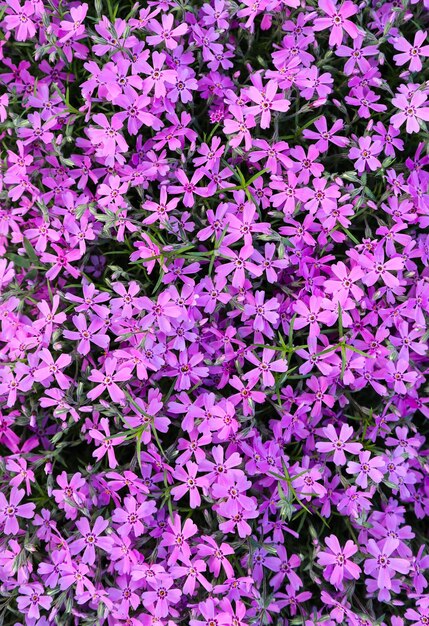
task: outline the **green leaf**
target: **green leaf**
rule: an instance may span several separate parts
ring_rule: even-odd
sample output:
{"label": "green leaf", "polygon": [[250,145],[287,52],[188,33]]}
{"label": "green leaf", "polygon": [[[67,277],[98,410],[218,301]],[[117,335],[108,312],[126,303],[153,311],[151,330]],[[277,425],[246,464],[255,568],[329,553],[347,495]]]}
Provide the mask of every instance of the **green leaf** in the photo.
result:
{"label": "green leaf", "polygon": [[28,268],[30,267],[32,263],[31,262],[28,258],[19,256],[19,255],[12,253],[8,253],[7,255],[6,253],[6,258],[13,262],[15,266],[23,268]]}
{"label": "green leaf", "polygon": [[26,238],[25,237],[23,241],[24,247],[29,258],[33,263],[37,264],[39,263],[39,259],[30,241]]}

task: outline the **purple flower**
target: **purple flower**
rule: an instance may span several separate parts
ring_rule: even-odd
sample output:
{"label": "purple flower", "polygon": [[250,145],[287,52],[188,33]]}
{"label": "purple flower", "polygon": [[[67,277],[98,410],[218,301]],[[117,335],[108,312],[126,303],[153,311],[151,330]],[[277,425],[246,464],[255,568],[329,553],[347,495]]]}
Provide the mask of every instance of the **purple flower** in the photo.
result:
{"label": "purple flower", "polygon": [[73,541],[69,545],[71,555],[80,554],[83,550],[82,562],[92,566],[96,558],[95,547],[98,547],[107,552],[112,548],[113,542],[112,538],[107,536],[100,536],[106,529],[110,523],[100,515],[95,521],[92,530],[87,519],[82,518],[76,522],[76,526],[82,537]]}
{"label": "purple flower", "polygon": [[276,97],[278,89],[278,83],[274,80],[270,80],[262,91],[257,89],[256,87],[250,87],[247,91],[249,98],[257,104],[248,108],[248,111],[251,115],[256,114],[261,114],[260,126],[264,129],[269,128],[271,121],[271,111],[287,112],[290,106],[290,101],[283,97]]}
{"label": "purple flower", "polygon": [[392,103],[401,111],[391,117],[391,122],[394,128],[399,129],[405,121],[407,133],[411,133],[418,132],[420,128],[419,124],[419,120],[429,121],[429,106],[423,106],[427,100],[427,95],[420,91],[413,94],[408,98],[403,94],[399,94],[392,99]]}
{"label": "purple flower", "polygon": [[406,559],[394,557],[391,556],[398,546],[399,541],[396,539],[389,538],[378,543],[373,539],[368,539],[367,547],[369,554],[374,557],[365,559],[364,569],[365,573],[373,576],[377,578],[377,584],[379,589],[392,589],[392,577],[398,572],[403,574],[407,574],[410,568],[410,562]]}
{"label": "purple flower", "polygon": [[429,56],[429,45],[421,46],[427,37],[427,33],[423,31],[416,31],[413,44],[409,43],[404,37],[399,37],[393,40],[393,47],[401,53],[393,56],[396,65],[402,66],[409,62],[409,70],[412,72],[419,72],[422,68],[422,62],[420,58],[421,56],[425,57]]}
{"label": "purple flower", "polygon": [[373,171],[381,167],[381,162],[376,158],[382,150],[382,144],[377,141],[372,142],[371,137],[367,136],[365,137],[360,137],[358,140],[359,147],[352,147],[348,153],[349,159],[356,160],[355,165],[357,171],[361,173],[367,170]]}
{"label": "purple flower", "polygon": [[39,619],[40,615],[40,608],[47,610],[49,609],[52,603],[52,597],[47,595],[43,595],[44,589],[42,585],[37,583],[31,584],[24,584],[20,586],[18,590],[21,595],[17,599],[18,610],[27,615],[29,619]]}
{"label": "purple flower", "polygon": [[19,504],[25,495],[25,490],[13,487],[8,501],[2,492],[0,492],[0,521],[4,526],[4,533],[7,535],[16,535],[19,531],[19,525],[17,517],[21,517],[27,519],[31,519],[34,515],[34,511],[36,507],[35,503]]}
{"label": "purple flower", "polygon": [[346,471],[350,474],[357,474],[356,483],[358,485],[364,489],[366,489],[368,485],[368,477],[376,483],[380,483],[383,479],[384,473],[379,469],[385,467],[384,460],[380,457],[375,457],[371,459],[371,453],[368,451],[364,451],[359,454],[359,462],[350,461],[347,466]]}
{"label": "purple flower", "polygon": [[317,558],[319,564],[325,567],[324,574],[325,578],[329,580],[337,589],[343,589],[343,579],[349,580],[354,579],[358,580],[362,569],[350,559],[358,550],[359,548],[349,539],[342,548],[337,537],[332,534],[324,540],[329,550],[326,552],[323,551],[318,553]]}
{"label": "purple flower", "polygon": [[344,37],[344,31],[354,39],[358,36],[358,29],[348,18],[354,15],[358,12],[358,7],[351,2],[347,0],[338,8],[331,0],[319,0],[318,4],[320,9],[329,16],[327,17],[317,18],[314,22],[314,30],[319,31],[330,28],[329,45],[340,45]]}
{"label": "purple flower", "polygon": [[105,390],[107,390],[112,401],[121,404],[125,404],[125,393],[116,383],[129,380],[131,376],[131,369],[124,367],[120,368],[116,367],[118,362],[116,358],[107,358],[104,364],[103,371],[93,369],[89,378],[90,381],[99,383],[87,393],[88,398],[93,400],[100,396]]}
{"label": "purple flower", "polygon": [[331,424],[330,424],[323,429],[323,433],[329,440],[329,442],[320,442],[316,443],[316,447],[319,452],[326,453],[333,451],[334,452],[333,461],[336,465],[344,465],[346,461],[345,451],[354,454],[358,454],[363,446],[359,443],[347,442],[354,434],[353,428],[346,424],[342,425],[339,435]]}

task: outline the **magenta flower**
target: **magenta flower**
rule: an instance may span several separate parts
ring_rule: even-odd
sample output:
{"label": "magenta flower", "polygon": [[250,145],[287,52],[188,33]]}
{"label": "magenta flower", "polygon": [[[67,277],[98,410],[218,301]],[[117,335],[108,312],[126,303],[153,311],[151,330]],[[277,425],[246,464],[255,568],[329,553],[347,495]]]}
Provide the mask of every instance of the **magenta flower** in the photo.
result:
{"label": "magenta flower", "polygon": [[366,273],[358,266],[353,267],[350,271],[342,261],[340,261],[336,264],[330,266],[334,277],[324,282],[325,286],[327,292],[331,294],[343,305],[351,293],[356,301],[360,301],[364,295],[364,293],[362,289],[356,285],[356,282],[361,279]]}
{"label": "magenta flower", "polygon": [[52,494],[60,509],[65,511],[66,517],[70,519],[75,519],[77,516],[78,509],[83,506],[85,499],[85,494],[84,489],[86,483],[79,472],[74,474],[69,480],[65,471],[64,471],[57,477],[56,481],[60,488],[61,489],[53,489]]}
{"label": "magenta flower", "polygon": [[312,174],[315,178],[320,177],[324,169],[323,165],[317,162],[319,156],[319,152],[315,146],[311,145],[306,153],[302,146],[297,146],[290,151],[290,155],[298,161],[293,164],[292,170],[298,174],[298,182],[302,182],[307,185]]}
{"label": "magenta flower", "polygon": [[[429,618],[429,607],[424,605],[418,608],[418,610],[412,609],[407,609],[405,612],[405,618],[410,621],[413,622],[412,626],[423,626]],[[402,624],[395,625],[396,626],[402,626]]]}
{"label": "magenta flower", "polygon": [[110,341],[109,336],[99,331],[105,327],[105,321],[95,316],[92,319],[89,326],[85,317],[82,313],[72,318],[77,331],[64,330],[63,333],[64,337],[74,340],[79,342],[77,349],[80,354],[85,355],[89,353],[91,348],[91,342],[105,350],[108,346]]}
{"label": "magenta flower", "polygon": [[173,14],[163,14],[161,17],[162,22],[161,24],[155,19],[150,20],[148,26],[149,30],[157,34],[151,35],[147,37],[147,42],[151,45],[156,45],[162,43],[170,50],[174,50],[178,45],[176,39],[183,35],[188,31],[188,27],[186,23],[179,24],[177,27],[173,28],[174,18]]}
{"label": "magenta flower", "polygon": [[255,379],[247,381],[245,385],[237,376],[233,376],[229,382],[231,386],[239,392],[229,397],[229,399],[235,406],[241,403],[243,404],[243,411],[244,415],[251,415],[254,411],[254,403],[262,403],[265,401],[266,397],[264,392],[259,391],[252,389],[256,386],[257,380]]}
{"label": "magenta flower", "polygon": [[72,38],[75,40],[81,38],[85,31],[85,26],[82,24],[85,18],[88,10],[88,4],[84,3],[78,6],[70,8],[70,13],[71,21],[63,20],[60,23],[60,29],[66,34],[61,35],[60,42],[64,43],[65,42]]}
{"label": "magenta flower", "polygon": [[87,133],[92,143],[97,146],[97,154],[106,159],[106,164],[113,165],[116,151],[121,152],[125,152],[128,147],[127,143],[119,131],[123,128],[122,115],[117,113],[112,116],[110,122],[104,114],[97,114],[92,117],[93,121],[102,128],[91,127],[87,129]]}
{"label": "magenta flower", "polygon": [[18,457],[16,460],[13,458],[9,458],[6,463],[6,469],[17,474],[8,483],[13,487],[17,487],[23,482],[25,482],[26,490],[26,494],[30,496],[31,490],[31,483],[35,482],[35,478],[34,473],[28,466],[27,461],[23,458]]}
{"label": "magenta flower", "polygon": [[308,469],[297,466],[297,475],[292,478],[292,486],[298,494],[300,499],[308,501],[312,499],[312,497],[323,497],[326,493],[326,488],[318,482],[322,479],[322,475],[317,467],[312,467]]}
{"label": "magenta flower", "polygon": [[252,86],[247,91],[249,98],[257,104],[248,108],[247,111],[252,115],[261,114],[260,126],[264,129],[269,128],[271,121],[271,111],[287,112],[290,107],[290,101],[281,96],[277,97],[276,96],[279,87],[277,81],[271,79],[262,91]]}
{"label": "magenta flower", "polygon": [[349,139],[346,137],[337,135],[337,133],[343,129],[345,123],[341,120],[336,120],[330,130],[328,130],[327,122],[326,118],[323,116],[315,121],[314,125],[318,132],[307,129],[303,130],[303,137],[317,141],[314,147],[320,152],[324,152],[328,150],[329,142],[340,147],[344,147],[349,144]]}
{"label": "magenta flower", "polygon": [[259,513],[255,503],[253,509],[242,509],[237,512],[233,512],[233,509],[225,510],[223,516],[227,518],[226,521],[219,523],[219,529],[225,533],[233,533],[237,532],[240,538],[245,538],[252,534],[252,528],[247,521],[259,517]]}
{"label": "magenta flower", "polygon": [[53,280],[55,278],[64,270],[70,273],[75,278],[79,278],[80,272],[78,269],[71,265],[71,262],[78,260],[82,257],[82,252],[79,250],[66,250],[55,244],[51,244],[51,246],[57,254],[47,253],[43,253],[41,259],[43,263],[53,263],[52,267],[46,272],[46,276],[49,280]]}
{"label": "magenta flower", "polygon": [[179,557],[183,560],[191,558],[191,548],[188,540],[198,532],[198,529],[192,520],[188,519],[184,522],[183,527],[179,516],[176,513],[174,520],[168,519],[168,526],[170,527],[163,532],[161,544],[168,547],[174,546],[168,560],[169,565],[176,563]]}
{"label": "magenta flower", "polygon": [[92,566],[96,558],[95,547],[98,547],[107,552],[112,548],[113,542],[112,538],[107,536],[100,536],[103,531],[109,526],[109,522],[100,516],[96,519],[92,530],[87,519],[83,517],[76,522],[76,526],[82,537],[73,541],[69,545],[71,555],[80,554],[83,550],[82,562]]}
{"label": "magenta flower", "polygon": [[184,583],[182,589],[183,594],[194,595],[197,584],[198,581],[206,591],[212,591],[212,585],[202,573],[207,571],[207,565],[202,559],[196,559],[190,560],[183,556],[183,565],[176,565],[171,568],[171,573],[174,578],[179,577],[185,577]]}
{"label": "magenta flower", "polygon": [[170,294],[166,290],[157,297],[157,302],[153,302],[150,298],[144,297],[141,300],[142,307],[149,312],[142,318],[141,325],[142,330],[146,330],[156,323],[160,330],[164,332],[171,332],[171,321],[180,316],[181,310],[179,306],[174,303]]}
{"label": "magenta flower", "polygon": [[388,360],[386,364],[387,372],[385,372],[385,380],[393,386],[395,392],[399,394],[407,394],[407,388],[404,383],[415,384],[419,375],[416,371],[408,371],[410,366],[409,361],[405,359],[401,358],[395,363]]}
{"label": "magenta flower", "polygon": [[217,275],[225,278],[234,272],[232,279],[232,286],[238,288],[243,286],[245,279],[245,272],[246,270],[254,276],[260,276],[262,273],[262,269],[249,260],[255,251],[251,245],[246,245],[240,249],[239,254],[229,248],[221,247],[222,253],[227,259],[233,259],[227,263],[223,263],[216,268]]}
{"label": "magenta flower", "polygon": [[204,355],[196,350],[195,351],[196,346],[192,346],[189,350],[189,352],[185,350],[180,352],[179,357],[172,353],[167,356],[167,362],[171,369],[168,369],[168,374],[177,376],[175,388],[179,390],[190,389],[191,385],[198,384],[202,378],[206,378],[209,372],[208,368],[199,364],[203,361]]}
{"label": "magenta flower", "polygon": [[345,1],[339,8],[330,0],[319,0],[318,4],[320,9],[329,16],[328,17],[316,18],[314,22],[314,31],[321,31],[330,28],[329,46],[340,45],[344,37],[344,30],[354,40],[358,35],[358,28],[348,18],[354,15],[358,12],[358,7],[348,0]]}
{"label": "magenta flower", "polygon": [[102,418],[100,421],[100,430],[94,429],[90,429],[89,434],[93,440],[97,442],[98,446],[92,455],[99,461],[107,453],[110,468],[115,468],[118,464],[115,454],[114,447],[121,444],[125,439],[125,437],[111,437],[109,424],[107,418]]}
{"label": "magenta flower", "polygon": [[328,213],[337,207],[337,199],[341,197],[341,193],[338,186],[334,184],[334,185],[327,186],[328,182],[325,178],[315,178],[312,183],[312,187],[305,187],[295,192],[298,199],[304,202],[304,207],[313,213],[321,206],[325,212]]}
{"label": "magenta flower", "polygon": [[80,563],[75,564],[71,562],[65,562],[60,566],[61,576],[59,581],[60,589],[63,591],[68,589],[74,585],[78,595],[82,594],[85,588],[89,590],[93,589],[93,585],[91,581],[88,577],[89,569],[87,565]]}
{"label": "magenta flower", "polygon": [[142,61],[140,65],[142,74],[143,72],[146,76],[144,82],[148,92],[154,88],[154,94],[156,98],[165,97],[167,92],[166,85],[174,85],[177,73],[176,70],[168,69],[163,69],[166,58],[166,54],[155,51],[152,54],[152,66],[146,61]]}
{"label": "magenta flower", "polygon": [[246,359],[256,367],[247,373],[242,377],[248,380],[252,379],[256,376],[261,376],[262,380],[262,387],[273,387],[275,384],[275,379],[272,372],[286,372],[288,368],[287,361],[283,359],[272,360],[276,354],[274,350],[264,349],[262,355],[262,360],[260,360],[252,353],[246,354]]}
{"label": "magenta flower", "polygon": [[366,73],[372,67],[366,57],[376,56],[378,53],[378,49],[376,45],[371,45],[363,47],[362,46],[364,39],[364,35],[358,35],[353,41],[353,48],[344,45],[340,45],[335,52],[336,56],[347,58],[347,60],[344,66],[344,71],[347,75],[351,75],[353,71],[357,66],[362,73]]}
{"label": "magenta flower", "polygon": [[294,324],[296,330],[309,326],[309,330],[310,336],[318,335],[320,332],[320,323],[331,326],[336,322],[337,316],[333,311],[326,308],[327,302],[325,299],[315,296],[311,296],[307,304],[301,301],[296,302],[294,305],[294,310],[297,314]]}
{"label": "magenta flower", "polygon": [[126,536],[133,532],[136,538],[142,535],[145,529],[144,522],[149,521],[156,508],[156,504],[153,500],[149,501],[139,502],[132,496],[127,496],[124,500],[124,508],[116,508],[113,513],[112,518],[113,522],[119,525],[118,532],[121,536]]}
{"label": "magenta flower", "polygon": [[15,35],[17,41],[25,41],[35,36],[36,32],[36,27],[31,17],[34,13],[34,7],[32,3],[28,1],[25,1],[23,7],[18,0],[9,0],[6,9],[7,14],[4,19],[5,27],[9,30],[16,30]]}
{"label": "magenta flower", "polygon": [[232,566],[226,557],[235,553],[233,549],[228,543],[221,543],[219,546],[211,536],[204,536],[201,543],[198,546],[198,555],[204,558],[209,557],[208,563],[210,571],[211,571],[217,579],[222,568],[224,570],[225,574],[228,578],[232,577],[234,571]]}
{"label": "magenta flower", "polygon": [[189,492],[190,507],[193,509],[200,506],[201,502],[201,497],[199,492],[199,488],[203,488],[208,486],[208,480],[204,477],[196,477],[199,469],[197,464],[191,461],[186,463],[185,467],[179,466],[173,474],[174,478],[184,484],[172,488],[171,493],[175,500],[179,500]]}
{"label": "magenta flower", "polygon": [[4,494],[0,491],[0,522],[4,525],[3,532],[7,535],[17,535],[20,529],[17,518],[20,517],[27,519],[31,519],[34,515],[34,511],[36,507],[35,503],[19,504],[25,495],[25,490],[13,487],[11,491],[9,500],[7,500]]}
{"label": "magenta flower", "polygon": [[399,37],[393,40],[393,47],[401,53],[394,55],[393,59],[397,65],[402,66],[409,62],[409,70],[412,72],[419,72],[422,68],[422,62],[420,57],[429,57],[429,45],[421,46],[427,37],[427,32],[422,31],[418,31],[415,33],[413,45],[403,37]]}
{"label": "magenta flower", "polygon": [[366,558],[364,568],[365,573],[377,578],[377,584],[379,589],[392,589],[392,577],[398,572],[402,574],[407,574],[410,568],[410,562],[406,559],[391,556],[393,552],[397,549],[399,543],[398,539],[388,538],[377,543],[374,539],[369,539],[367,545],[368,553],[375,558]]}
{"label": "magenta flower", "polygon": [[373,496],[373,490],[366,492],[359,491],[355,485],[346,489],[345,493],[340,498],[337,505],[339,511],[346,514],[356,520],[363,511],[369,511],[371,508],[371,500]]}
{"label": "magenta flower", "polygon": [[317,442],[316,447],[318,451],[325,454],[333,451],[334,453],[332,461],[339,466],[346,464],[346,459],[345,452],[349,452],[352,454],[358,454],[362,448],[362,444],[359,443],[347,442],[354,434],[353,428],[346,424],[342,425],[339,435],[337,433],[333,425],[330,424],[323,429],[323,433],[329,440],[329,442]]}
{"label": "magenta flower", "polygon": [[382,150],[382,144],[377,141],[372,142],[371,137],[367,136],[365,137],[360,137],[358,140],[359,147],[352,147],[348,153],[349,159],[356,160],[355,165],[357,171],[361,173],[367,170],[373,171],[381,167],[381,162],[376,158]]}
{"label": "magenta flower", "polygon": [[347,466],[346,471],[350,474],[357,474],[356,483],[358,485],[364,489],[366,489],[368,485],[368,477],[376,483],[380,483],[383,479],[384,475],[380,468],[385,468],[385,462],[381,457],[377,456],[371,459],[371,453],[368,451],[364,451],[359,454],[359,462],[350,461]]}
{"label": "magenta flower", "polygon": [[42,585],[38,583],[34,583],[30,584],[24,584],[20,586],[18,590],[21,595],[17,597],[17,603],[19,611],[25,614],[31,620],[40,618],[40,608],[47,610],[50,610],[53,598],[47,595],[43,595],[44,589]]}
{"label": "magenta flower", "polygon": [[318,563],[325,567],[324,574],[325,578],[331,582],[336,588],[341,590],[343,587],[343,580],[349,580],[353,579],[358,580],[362,569],[350,559],[359,549],[353,541],[348,540],[342,548],[336,536],[332,534],[324,540],[329,550],[326,552],[319,552],[317,556]]}
{"label": "magenta flower", "polygon": [[145,606],[151,607],[156,618],[161,618],[167,616],[169,613],[169,605],[173,605],[178,603],[182,594],[182,592],[178,589],[172,589],[174,582],[172,577],[166,575],[156,580],[150,582],[150,584],[153,589],[152,591],[145,591],[142,595]]}
{"label": "magenta flower", "polygon": [[269,584],[276,589],[282,586],[284,579],[287,578],[288,582],[294,589],[298,590],[303,584],[301,579],[294,570],[300,566],[301,560],[298,555],[292,554],[289,558],[285,547],[282,545],[277,545],[276,550],[277,556],[269,556],[265,558],[264,565],[269,569],[275,573]]}
{"label": "magenta flower", "polygon": [[228,135],[235,135],[230,140],[231,146],[236,148],[244,141],[245,150],[249,151],[252,146],[252,137],[250,131],[250,129],[255,127],[256,123],[254,117],[238,106],[232,105],[229,112],[234,116],[235,119],[226,118],[224,121],[224,132]]}
{"label": "magenta flower", "polygon": [[391,117],[391,122],[394,128],[399,129],[405,121],[407,133],[411,133],[418,132],[420,128],[419,120],[429,121],[429,106],[423,106],[427,101],[427,95],[421,91],[417,91],[408,98],[405,94],[396,95],[392,100],[393,105],[401,111]]}
{"label": "magenta flower", "polygon": [[72,361],[71,355],[65,354],[60,355],[55,362],[52,355],[48,349],[42,348],[39,353],[40,358],[42,362],[34,372],[34,379],[39,382],[48,382],[54,377],[61,389],[68,389],[72,381],[66,376],[65,376],[61,370],[69,366]]}
{"label": "magenta flower", "polygon": [[125,112],[116,114],[117,119],[123,121],[127,120],[127,130],[132,135],[136,135],[141,127],[144,125],[151,127],[155,130],[160,130],[163,126],[162,121],[147,110],[150,103],[150,98],[144,94],[140,94],[131,86],[127,86],[122,94],[120,94],[115,98],[114,103],[123,109]]}
{"label": "magenta flower", "polygon": [[399,284],[399,279],[390,272],[393,271],[397,271],[403,269],[404,260],[398,256],[391,258],[386,261],[384,251],[382,246],[378,246],[372,255],[361,255],[359,258],[360,265],[368,271],[362,278],[362,282],[366,285],[374,285],[380,278],[388,287],[393,288],[397,287]]}
{"label": "magenta flower", "polygon": [[169,221],[168,213],[174,210],[177,206],[179,202],[179,198],[168,199],[166,186],[162,186],[160,189],[160,198],[159,203],[148,199],[143,205],[143,209],[152,213],[144,219],[143,224],[152,224],[158,221],[162,225]]}
{"label": "magenta flower", "polygon": [[92,400],[94,400],[107,390],[112,401],[121,404],[125,404],[125,392],[116,384],[119,382],[128,381],[131,377],[132,370],[127,367],[117,367],[117,358],[111,357],[107,357],[104,363],[103,371],[92,369],[91,373],[88,379],[93,382],[98,383],[95,387],[88,392],[87,397]]}
{"label": "magenta flower", "polygon": [[197,187],[197,183],[202,179],[205,174],[204,169],[198,169],[193,175],[190,181],[184,171],[180,170],[176,170],[176,177],[181,184],[182,185],[172,185],[168,187],[168,191],[173,194],[184,194],[183,201],[184,206],[189,207],[194,206],[195,202],[194,194],[203,197],[207,197],[209,194],[209,189],[206,187]]}

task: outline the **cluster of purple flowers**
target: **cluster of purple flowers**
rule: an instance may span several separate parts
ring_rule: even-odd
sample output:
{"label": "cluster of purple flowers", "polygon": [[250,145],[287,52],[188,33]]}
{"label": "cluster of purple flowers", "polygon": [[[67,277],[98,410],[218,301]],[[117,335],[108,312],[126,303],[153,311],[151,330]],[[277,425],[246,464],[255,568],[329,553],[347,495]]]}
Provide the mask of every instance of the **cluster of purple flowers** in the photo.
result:
{"label": "cluster of purple flowers", "polygon": [[285,0],[119,1],[1,0],[0,9],[0,132],[2,151],[0,183],[0,623],[10,626],[175,626],[316,626],[422,626],[429,623],[429,449],[428,445],[429,227],[429,74],[429,0],[379,1]]}

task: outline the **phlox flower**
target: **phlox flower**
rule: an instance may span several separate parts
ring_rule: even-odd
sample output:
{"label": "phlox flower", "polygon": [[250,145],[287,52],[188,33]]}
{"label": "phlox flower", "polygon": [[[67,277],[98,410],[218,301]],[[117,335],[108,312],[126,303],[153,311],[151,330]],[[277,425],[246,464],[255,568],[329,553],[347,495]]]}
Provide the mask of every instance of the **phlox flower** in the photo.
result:
{"label": "phlox flower", "polygon": [[71,555],[80,554],[83,550],[82,562],[90,565],[94,564],[96,556],[95,546],[107,552],[111,549],[113,542],[112,538],[107,536],[100,536],[106,529],[109,525],[108,520],[105,520],[102,516],[98,516],[92,528],[92,530],[87,518],[83,517],[76,522],[76,526],[82,537],[71,542],[69,546]]}
{"label": "phlox flower", "polygon": [[343,589],[343,579],[349,580],[354,579],[358,580],[362,569],[350,559],[358,550],[359,548],[349,539],[342,548],[337,537],[333,534],[324,539],[329,551],[323,551],[318,553],[317,558],[319,564],[325,567],[324,574],[325,578],[329,580],[337,589]]}
{"label": "phlox flower", "polygon": [[17,599],[18,610],[27,615],[29,619],[38,619],[40,616],[40,608],[47,610],[51,607],[52,601],[52,597],[43,594],[44,590],[43,586],[38,583],[34,583],[30,584],[24,584],[20,586],[18,590],[20,594]]}
{"label": "phlox flower", "polygon": [[18,41],[25,41],[33,37],[36,32],[36,27],[31,17],[34,13],[34,7],[32,2],[28,0],[21,6],[19,0],[8,0],[6,15],[4,20],[7,30],[16,30],[15,36]]}
{"label": "phlox flower", "polygon": [[108,457],[109,467],[113,469],[118,465],[115,454],[114,447],[123,443],[125,437],[111,437],[109,424],[107,418],[102,418],[100,421],[100,430],[96,429],[90,429],[89,433],[90,437],[98,443],[98,446],[92,455],[99,461],[106,453]]}
{"label": "phlox flower", "polygon": [[330,142],[339,147],[345,147],[349,142],[349,138],[337,135],[337,132],[341,132],[344,126],[344,122],[340,119],[335,121],[330,130],[328,130],[326,117],[322,116],[314,122],[314,126],[317,130],[317,132],[309,129],[304,129],[303,136],[307,139],[317,140],[315,146],[316,149],[321,153],[327,151],[329,146],[329,142]]}
{"label": "phlox flower", "polygon": [[143,600],[148,607],[153,607],[153,613],[157,619],[167,616],[169,612],[169,604],[173,605],[178,603],[182,594],[181,590],[176,588],[172,589],[174,582],[172,577],[168,575],[166,575],[150,581],[151,591],[146,591],[142,593]]}
{"label": "phlox flower", "polygon": [[367,549],[369,553],[373,558],[366,558],[364,566],[365,573],[377,578],[377,584],[380,589],[392,589],[392,579],[396,573],[407,574],[410,568],[410,562],[406,559],[391,556],[397,548],[399,543],[398,539],[388,538],[377,543],[374,539],[369,539],[367,545]]}
{"label": "phlox flower", "polygon": [[429,45],[422,46],[427,37],[427,32],[421,31],[417,31],[415,34],[413,44],[409,42],[403,37],[399,37],[393,40],[393,47],[401,53],[394,55],[393,59],[398,67],[409,63],[409,70],[412,72],[419,72],[422,68],[422,62],[420,57],[429,57]]}
{"label": "phlox flower", "polygon": [[198,169],[193,175],[191,181],[183,170],[176,170],[176,177],[180,184],[181,185],[171,185],[168,187],[168,191],[173,194],[183,194],[183,205],[186,207],[190,207],[194,206],[195,202],[194,194],[203,197],[207,197],[209,194],[209,187],[197,187],[197,183],[206,175],[204,169]]}
{"label": "phlox flower", "polygon": [[25,458],[21,458],[17,457],[16,460],[11,457],[6,461],[6,469],[11,472],[16,473],[16,475],[8,483],[13,487],[18,487],[23,482],[25,482],[26,489],[26,493],[28,496],[31,492],[31,483],[35,482],[35,478],[34,473],[30,468]]}
{"label": "phlox flower", "polygon": [[197,473],[199,469],[198,465],[190,460],[185,466],[179,466],[173,474],[174,478],[182,483],[182,485],[174,487],[171,490],[174,500],[178,500],[188,493],[189,493],[189,497],[190,507],[193,509],[200,506],[201,502],[201,497],[198,488],[207,487],[209,483],[205,477],[197,477]]}
{"label": "phlox flower", "polygon": [[353,40],[357,37],[359,32],[356,26],[348,18],[354,15],[358,12],[358,7],[348,0],[342,3],[340,7],[337,7],[332,0],[319,0],[318,5],[321,10],[329,16],[327,17],[320,17],[315,19],[314,24],[314,31],[320,31],[330,28],[329,43],[330,46],[339,45],[342,43],[344,36],[344,30]]}
{"label": "phlox flower", "polygon": [[133,532],[135,537],[138,537],[142,535],[145,529],[144,522],[150,518],[155,511],[156,505],[153,500],[140,502],[134,496],[127,496],[124,500],[123,508],[116,508],[113,513],[112,520],[115,524],[118,524],[118,528],[117,532],[122,536],[126,536]]}
{"label": "phlox flower", "polygon": [[354,454],[358,454],[362,448],[362,444],[347,441],[353,436],[354,432],[352,427],[346,424],[343,424],[338,435],[333,425],[330,424],[323,429],[323,435],[329,439],[329,442],[317,442],[316,445],[317,450],[322,453],[334,452],[333,461],[338,466],[344,465],[346,461],[345,451]]}
{"label": "phlox flower", "polygon": [[162,535],[161,545],[169,547],[172,550],[168,560],[168,564],[175,564],[179,558],[184,559],[189,559],[191,556],[191,549],[189,539],[198,533],[198,529],[195,523],[191,519],[187,519],[184,523],[183,528],[179,515],[176,514],[173,520],[169,519],[168,522],[168,526]]}
{"label": "phlox flower", "polygon": [[171,86],[175,84],[177,73],[175,69],[164,69],[163,70],[166,58],[166,54],[155,51],[152,54],[152,66],[146,61],[142,61],[140,64],[141,72],[146,75],[144,83],[149,93],[154,88],[154,94],[156,98],[165,97],[167,92],[166,84]]}
{"label": "phlox flower", "polygon": [[359,454],[359,462],[350,461],[347,466],[346,471],[350,474],[357,474],[356,482],[361,488],[366,489],[368,485],[368,477],[376,483],[380,483],[383,479],[384,475],[382,471],[385,467],[385,463],[382,458],[378,456],[371,458],[371,453],[368,451],[364,451]]}
{"label": "phlox flower", "polygon": [[362,173],[366,170],[373,171],[381,167],[381,163],[377,157],[382,150],[382,144],[377,141],[372,142],[371,137],[367,136],[358,138],[358,143],[359,147],[352,147],[349,152],[349,158],[355,161],[355,166],[358,172]]}
{"label": "phlox flower", "polygon": [[400,109],[400,112],[391,117],[391,122],[394,128],[399,129],[405,121],[407,133],[411,133],[418,132],[420,128],[419,120],[429,121],[429,106],[423,106],[427,101],[427,95],[421,91],[419,91],[412,94],[409,99],[405,94],[397,94],[392,100],[392,102],[396,108]]}
{"label": "phlox flower", "polygon": [[60,23],[60,28],[65,34],[61,36],[59,41],[63,43],[72,38],[75,40],[81,38],[85,31],[85,27],[82,22],[84,21],[88,10],[88,4],[84,3],[75,7],[71,7],[70,12],[71,21],[67,20],[62,20]]}
{"label": "phlox flower", "polygon": [[65,354],[60,355],[55,362],[54,359],[50,351],[46,348],[42,348],[39,353],[40,358],[42,362],[38,367],[34,373],[34,379],[39,382],[45,383],[52,379],[53,376],[61,389],[68,389],[71,383],[71,381],[61,370],[69,366],[72,361],[71,355]]}
{"label": "phlox flower", "polygon": [[180,24],[173,29],[174,17],[172,14],[163,14],[161,17],[161,24],[155,19],[151,19],[148,24],[148,29],[156,34],[147,37],[147,42],[151,45],[156,45],[162,43],[170,50],[174,50],[178,45],[176,39],[185,34],[188,30],[188,25],[185,23]]}
{"label": "phlox flower", "polygon": [[271,121],[271,111],[287,112],[290,106],[290,101],[283,97],[276,97],[278,89],[278,83],[274,80],[269,80],[263,92],[252,86],[247,91],[249,98],[257,104],[248,108],[248,112],[252,115],[261,114],[260,125],[262,129],[269,128]]}
{"label": "phlox flower", "polygon": [[253,246],[249,245],[245,245],[238,253],[231,249],[223,246],[220,250],[225,257],[233,260],[220,264],[216,269],[216,274],[221,277],[228,277],[233,271],[232,286],[238,288],[243,286],[245,279],[245,272],[246,270],[254,276],[260,276],[263,270],[250,260],[248,260],[252,257],[254,250]]}
{"label": "phlox flower", "polygon": [[233,549],[228,543],[221,543],[219,546],[211,536],[204,536],[201,543],[197,546],[198,555],[204,558],[208,558],[209,569],[217,579],[222,568],[228,578],[232,577],[234,571],[232,566],[226,557],[235,553]]}
{"label": "phlox flower", "polygon": [[25,495],[25,490],[14,487],[11,490],[9,499],[6,499],[5,495],[0,491],[0,522],[4,524],[3,531],[6,535],[14,535],[18,534],[20,528],[17,518],[31,519],[34,515],[34,511],[36,507],[35,503],[20,504]]}
{"label": "phlox flower", "polygon": [[288,556],[286,549],[283,545],[276,545],[276,556],[267,556],[264,563],[267,568],[275,573],[269,584],[277,590],[282,585],[285,578],[286,578],[291,586],[297,590],[303,585],[302,580],[294,570],[300,566],[301,560],[298,555],[294,554]]}
{"label": "phlox flower", "polygon": [[80,354],[85,355],[89,353],[91,348],[91,343],[93,343],[101,348],[105,349],[108,347],[110,340],[108,336],[100,331],[104,328],[105,324],[104,320],[95,316],[92,317],[89,326],[85,317],[81,312],[80,314],[72,318],[74,326],[76,327],[77,331],[64,330],[63,333],[64,337],[74,340],[79,342],[77,349]]}
{"label": "phlox flower", "polygon": [[98,383],[94,388],[89,391],[87,395],[89,399],[94,400],[107,390],[112,401],[121,404],[125,404],[125,393],[116,383],[126,381],[131,378],[131,369],[126,367],[118,367],[118,362],[116,358],[112,357],[107,357],[102,371],[93,368],[88,380]]}

